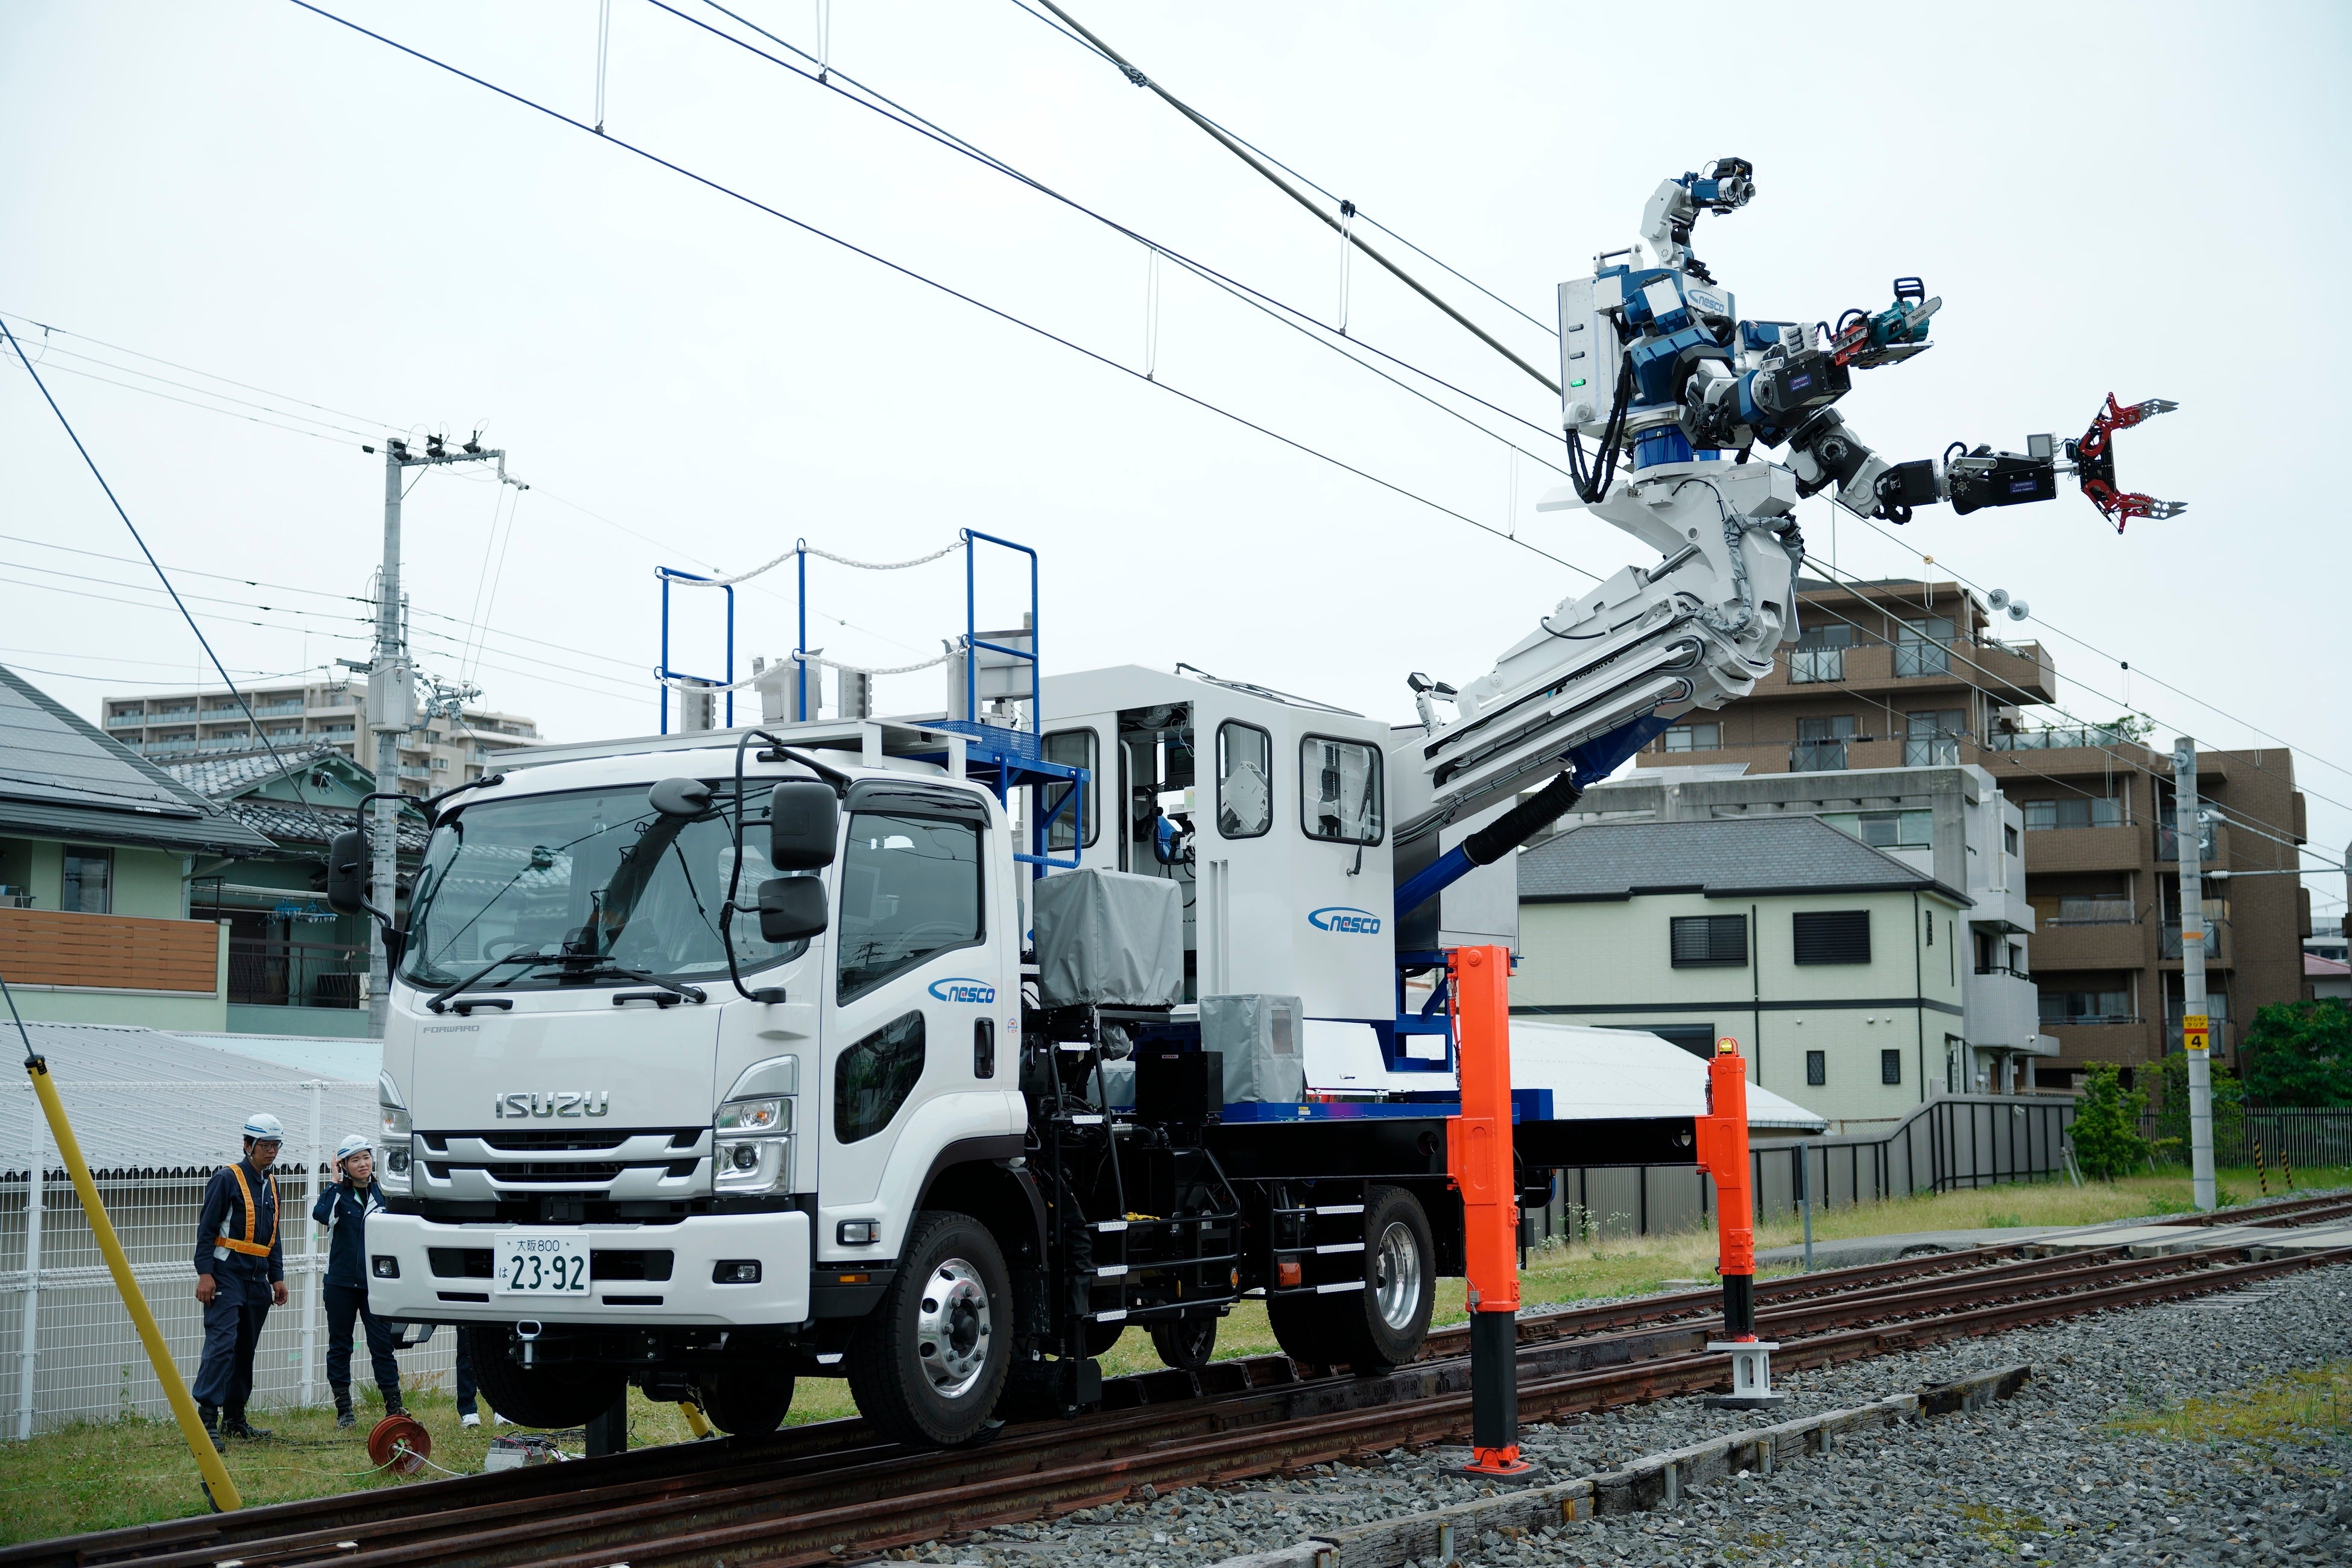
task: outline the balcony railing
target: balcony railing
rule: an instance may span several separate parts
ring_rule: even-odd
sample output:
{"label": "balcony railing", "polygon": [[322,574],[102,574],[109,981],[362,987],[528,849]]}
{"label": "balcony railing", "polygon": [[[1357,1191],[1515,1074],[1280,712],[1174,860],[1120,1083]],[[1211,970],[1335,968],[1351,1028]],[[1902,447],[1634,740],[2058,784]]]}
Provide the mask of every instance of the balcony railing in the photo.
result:
{"label": "balcony railing", "polygon": [[1905,743],[1905,766],[1909,767],[1934,766],[1956,766],[1960,763],[1959,737],[1952,734],[1938,734],[1934,736],[1906,738]]}
{"label": "balcony railing", "polygon": [[[2200,943],[2209,962],[2216,959],[2223,950],[2223,942],[2230,923],[2227,919],[2210,916],[2203,922],[2210,934]],[[2161,958],[2179,959],[2184,957],[2181,921],[2175,920],[2165,922],[2160,934],[2159,953]]]}
{"label": "balcony railing", "polygon": [[2091,726],[1995,731],[1987,738],[1988,750],[2011,752],[2057,749],[2095,748],[2137,743],[2133,736],[2125,731],[2104,726]]}
{"label": "balcony railing", "polygon": [[2042,1028],[2062,1027],[2120,1026],[2137,1026],[2145,1021],[2139,1015],[2119,1013],[2053,1016],[2044,1014],[2038,1018]]}
{"label": "balcony railing", "polygon": [[1894,674],[1897,679],[1949,674],[1951,667],[1951,653],[1948,646],[1939,642],[1920,641],[1916,642],[1898,642],[1894,648]]}
{"label": "balcony railing", "polygon": [[144,715],[136,711],[111,715],[107,719],[107,728],[111,729],[142,727],[149,721]]}
{"label": "balcony railing", "polygon": [[361,1004],[361,976],[368,967],[368,949],[352,945],[301,942],[279,940],[231,938],[229,958],[229,1001],[235,1004],[355,1007]]}
{"label": "balcony railing", "polygon": [[216,991],[219,926],[211,921],[156,919],[29,909],[0,910],[0,970],[14,983],[78,988],[212,994]]}
{"label": "balcony railing", "polygon": [[253,711],[256,716],[269,716],[288,714],[300,714],[304,710],[304,701],[299,698],[279,700],[253,704]]}
{"label": "balcony railing", "polygon": [[2129,900],[2065,899],[2061,900],[2061,913],[2043,923],[2059,926],[2137,924],[2139,920],[2137,906]]}
{"label": "balcony railing", "polygon": [[[2180,858],[2177,824],[2170,822],[2159,822],[2157,827],[2156,856],[2159,862],[2178,862]],[[2209,820],[2200,823],[2198,835],[2200,862],[2209,862],[2214,859],[2216,825]]]}
{"label": "balcony railing", "polygon": [[1843,771],[1847,767],[1847,741],[1797,742],[1790,749],[1790,771],[1800,773]]}
{"label": "balcony railing", "polygon": [[1844,680],[1844,649],[1837,647],[1790,650],[1788,656],[1788,678],[1791,683],[1833,682]]}

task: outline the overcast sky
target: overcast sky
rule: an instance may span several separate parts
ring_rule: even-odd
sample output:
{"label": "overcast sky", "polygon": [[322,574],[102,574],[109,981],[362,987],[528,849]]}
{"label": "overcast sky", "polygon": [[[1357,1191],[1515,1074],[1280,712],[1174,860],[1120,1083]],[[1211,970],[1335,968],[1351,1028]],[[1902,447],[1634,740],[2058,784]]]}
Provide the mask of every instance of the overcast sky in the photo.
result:
{"label": "overcast sky", "polygon": [[[357,449],[383,429],[485,431],[530,492],[437,470],[408,498],[407,555],[422,662],[567,740],[652,729],[657,564],[740,571],[806,540],[868,560],[927,553],[972,526],[1041,550],[1047,668],[1178,661],[1404,719],[1409,669],[1465,682],[1584,578],[1428,501],[1604,575],[1647,552],[1604,524],[1533,510],[1560,458],[1550,395],[1360,259],[1347,272],[1349,333],[1532,422],[1520,425],[1414,383],[1526,447],[1527,457],[1168,262],[1160,270],[1156,357],[1148,366],[1147,247],[644,0],[613,0],[603,140],[290,4],[17,4],[0,13],[0,305],[163,563],[267,584],[177,578],[239,679],[365,654],[362,596],[380,551],[382,463]],[[1849,573],[1964,577],[2028,600],[2076,717],[2105,721],[2133,706],[2211,746],[2293,742],[2315,847],[2333,858],[2352,832],[2345,672],[2347,546],[2332,455],[2351,412],[2330,321],[2346,276],[2347,14],[2341,6],[1982,5],[1899,19],[1880,6],[1297,5],[1081,3],[1073,9],[1171,90],[1540,321],[1556,284],[1628,240],[1657,180],[1729,153],[1757,163],[1754,204],[1699,225],[1696,247],[1751,318],[1832,319],[1915,273],[1945,300],[1929,355],[1861,377],[1842,410],[1891,459],[2081,428],[2105,393],[2183,405],[2118,442],[2123,483],[2191,507],[2117,537],[2082,497],[1962,520],[1933,508],[1891,539],[1808,501],[1808,538]],[[1078,202],[1324,321],[1342,309],[1338,237],[1115,69],[1006,0],[830,3],[829,63]],[[195,639],[141,584],[130,539],[20,367],[0,364],[0,658],[93,718],[103,694],[195,681]],[[579,121],[595,119],[597,5],[337,4],[327,8]],[[962,620],[954,558],[888,576],[813,568],[813,644],[874,667],[927,658]],[[637,155],[623,141],[1085,347],[1095,361]],[[739,657],[792,647],[791,583],[781,570],[740,595]],[[1416,258],[1443,291],[1531,360],[1555,353],[1540,328]],[[814,53],[826,0],[737,0],[741,16]],[[717,668],[715,602],[681,605],[680,668]],[[940,675],[886,679],[886,708],[937,708]],[[1009,625],[1024,605],[1000,574],[982,618]],[[676,13],[753,37],[698,0]],[[2341,880],[2311,880],[2322,912],[2341,909]]]}

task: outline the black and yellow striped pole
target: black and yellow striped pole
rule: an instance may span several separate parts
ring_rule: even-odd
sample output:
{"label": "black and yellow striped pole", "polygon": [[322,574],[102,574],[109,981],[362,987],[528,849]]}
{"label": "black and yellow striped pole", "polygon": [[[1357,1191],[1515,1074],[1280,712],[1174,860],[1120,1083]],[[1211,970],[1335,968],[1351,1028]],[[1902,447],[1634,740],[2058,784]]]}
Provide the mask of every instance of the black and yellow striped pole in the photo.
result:
{"label": "black and yellow striped pole", "polygon": [[194,1404],[131,1268],[100,1195],[44,1058],[35,1050],[4,979],[0,977],[0,994],[5,994],[26,1051],[25,1066],[59,1153],[73,1182],[90,1228],[202,1475],[205,1493],[216,1512],[240,1509],[241,1498],[200,1418]]}

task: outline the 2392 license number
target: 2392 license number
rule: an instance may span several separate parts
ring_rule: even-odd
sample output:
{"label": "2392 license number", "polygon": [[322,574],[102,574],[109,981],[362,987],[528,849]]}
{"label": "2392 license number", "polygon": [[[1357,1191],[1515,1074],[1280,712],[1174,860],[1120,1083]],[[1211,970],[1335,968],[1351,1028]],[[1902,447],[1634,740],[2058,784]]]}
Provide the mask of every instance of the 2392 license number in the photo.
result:
{"label": "2392 license number", "polygon": [[501,1293],[540,1296],[587,1296],[590,1285],[591,1263],[589,1248],[582,1237],[559,1235],[522,1235],[499,1237],[495,1258],[498,1289]]}

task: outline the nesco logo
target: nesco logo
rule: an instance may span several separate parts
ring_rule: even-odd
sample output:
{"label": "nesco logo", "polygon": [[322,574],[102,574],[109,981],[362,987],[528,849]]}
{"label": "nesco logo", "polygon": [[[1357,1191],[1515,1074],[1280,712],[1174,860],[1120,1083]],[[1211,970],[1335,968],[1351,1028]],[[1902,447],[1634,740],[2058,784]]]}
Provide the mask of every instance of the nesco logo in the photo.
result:
{"label": "nesco logo", "polygon": [[932,983],[928,989],[930,995],[944,1002],[988,1005],[993,1003],[995,989],[992,984],[969,977],[949,977]]}
{"label": "nesco logo", "polygon": [[1349,907],[1326,907],[1310,911],[1307,917],[1311,926],[1318,930],[1348,934],[1378,935],[1381,927],[1381,918],[1370,912]]}

